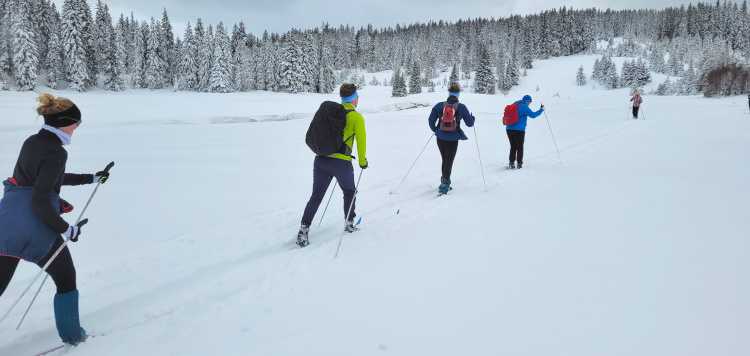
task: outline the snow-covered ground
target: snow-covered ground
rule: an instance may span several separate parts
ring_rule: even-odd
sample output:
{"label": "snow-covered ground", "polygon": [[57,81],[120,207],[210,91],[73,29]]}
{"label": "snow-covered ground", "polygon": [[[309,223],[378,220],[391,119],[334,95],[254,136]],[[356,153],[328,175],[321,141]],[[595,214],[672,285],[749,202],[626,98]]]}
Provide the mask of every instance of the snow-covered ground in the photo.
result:
{"label": "snow-covered ground", "polygon": [[[576,56],[538,61],[509,96],[464,93],[461,98],[478,119],[475,129],[464,127],[471,140],[460,142],[452,179],[454,189],[447,197],[435,198],[440,175],[440,156],[426,124],[431,105],[446,98],[445,90],[391,99],[389,87],[368,86],[361,90],[360,108],[366,120],[370,169],[363,171],[357,203],[362,230],[344,237],[338,257],[333,259],[343,225],[342,196],[338,187],[321,227],[322,204],[310,235],[311,246],[301,249],[293,243],[312,184],[312,155],[303,140],[310,118],[322,100],[337,100],[337,95],[265,93],[212,94],[133,90],[122,93],[52,91],[76,101],[85,119],[73,136],[67,168],[69,172],[96,172],[114,160],[111,179],[100,188],[85,216],[91,220],[71,249],[77,269],[83,327],[96,336],[65,355],[746,355],[750,352],[750,115],[743,111],[747,98],[644,97],[642,120],[629,120],[629,91],[575,87],[575,70],[583,64],[588,76],[596,56]],[[48,281],[20,330],[14,330],[32,296],[27,295],[0,327],[0,355],[28,355],[59,344],[52,311],[54,284]],[[0,169],[9,177],[22,142],[42,125],[35,117],[35,93],[0,92]],[[544,103],[548,114],[529,122],[524,170],[506,171],[508,145],[501,119],[502,108],[525,94],[533,96],[532,109]],[[35,265],[23,262],[0,303],[3,314],[39,270]],[[62,196],[78,207],[66,220],[74,221],[94,187],[64,187]],[[426,149],[398,191],[391,195],[426,143]],[[664,80],[655,75],[652,87]]]}

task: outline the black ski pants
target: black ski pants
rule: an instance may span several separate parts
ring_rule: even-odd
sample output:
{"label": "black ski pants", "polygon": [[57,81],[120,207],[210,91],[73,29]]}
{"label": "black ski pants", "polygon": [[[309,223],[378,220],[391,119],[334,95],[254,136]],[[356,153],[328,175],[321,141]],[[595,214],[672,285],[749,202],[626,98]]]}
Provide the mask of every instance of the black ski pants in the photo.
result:
{"label": "black ski pants", "polygon": [[[68,293],[77,289],[76,284],[76,272],[67,244],[49,266],[46,271],[53,280],[57,288],[57,294],[63,294]],[[4,293],[12,278],[19,263],[20,259],[16,257],[0,255],[0,297]],[[58,236],[49,253],[41,260],[37,264],[41,269],[47,263],[52,256],[63,243],[64,241],[62,237]]]}
{"label": "black ski pants", "polygon": [[316,156],[314,161],[313,180],[313,191],[304,211],[301,224],[310,226],[315,215],[324,197],[332,179],[336,177],[338,183],[344,194],[344,217],[348,213],[351,205],[351,211],[348,217],[349,221],[352,221],[356,215],[355,210],[356,207],[353,201],[355,194],[355,186],[353,168],[352,162],[336,158]]}
{"label": "black ski pants", "polygon": [[515,130],[506,130],[507,135],[510,143],[510,148],[509,163],[513,163],[517,161],[519,165],[523,163],[523,155],[525,135],[525,131]]}
{"label": "black ski pants", "polygon": [[638,117],[639,106],[633,106],[633,116],[636,120]]}
{"label": "black ski pants", "polygon": [[436,137],[437,143],[442,159],[441,174],[442,172],[441,183],[444,184],[449,184],[452,171],[452,167],[457,153],[458,141],[446,141]]}

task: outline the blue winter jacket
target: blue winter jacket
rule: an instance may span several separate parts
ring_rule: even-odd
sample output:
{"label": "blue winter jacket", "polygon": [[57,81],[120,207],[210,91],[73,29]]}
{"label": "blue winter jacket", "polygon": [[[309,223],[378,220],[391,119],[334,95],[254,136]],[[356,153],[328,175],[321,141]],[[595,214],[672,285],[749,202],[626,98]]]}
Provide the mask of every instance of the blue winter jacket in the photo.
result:
{"label": "blue winter jacket", "polygon": [[[457,130],[452,132],[441,131],[438,127],[438,119],[442,118],[444,102],[438,102],[433,108],[430,114],[428,121],[429,126],[432,131],[436,132],[436,136],[442,140],[447,141],[452,141],[467,140],[468,138],[460,128],[461,120],[465,121],[467,126],[471,127],[474,125],[475,119],[464,104],[459,104],[456,112]],[[453,103],[458,102],[458,99],[454,96],[449,96],[447,101],[452,104]]]}
{"label": "blue winter jacket", "polygon": [[[32,262],[37,263],[49,253],[54,242],[59,234],[42,221],[32,208],[32,195],[34,187],[19,186],[6,179],[3,183],[4,194],[0,202],[0,255],[13,256]],[[55,210],[59,212],[60,206],[60,197],[56,192],[52,192],[50,201]]]}
{"label": "blue winter jacket", "polygon": [[528,106],[524,100],[520,100],[515,102],[522,105],[518,105],[518,113],[519,117],[518,122],[512,125],[506,126],[506,130],[512,130],[525,131],[527,124],[527,117],[534,118],[538,117],[544,111],[540,109],[534,113]]}

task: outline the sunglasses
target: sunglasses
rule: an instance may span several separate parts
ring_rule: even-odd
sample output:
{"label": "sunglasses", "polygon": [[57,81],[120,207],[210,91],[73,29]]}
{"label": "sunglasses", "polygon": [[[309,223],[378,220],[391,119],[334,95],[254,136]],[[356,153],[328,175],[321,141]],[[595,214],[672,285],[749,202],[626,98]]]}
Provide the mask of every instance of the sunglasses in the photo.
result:
{"label": "sunglasses", "polygon": [[59,117],[58,120],[67,119],[74,120],[76,125],[80,125],[82,123],[82,119],[78,119],[70,117]]}

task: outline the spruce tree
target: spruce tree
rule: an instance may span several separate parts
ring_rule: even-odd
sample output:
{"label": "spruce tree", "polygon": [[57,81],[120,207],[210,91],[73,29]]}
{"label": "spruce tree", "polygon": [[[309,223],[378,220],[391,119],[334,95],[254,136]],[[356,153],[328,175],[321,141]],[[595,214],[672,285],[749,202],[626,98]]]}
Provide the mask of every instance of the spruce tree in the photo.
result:
{"label": "spruce tree", "polygon": [[290,93],[296,93],[304,91],[304,83],[305,77],[303,71],[304,71],[302,51],[298,33],[294,32],[287,34],[285,39],[282,37],[283,47],[281,60],[279,63],[279,90]]}
{"label": "spruce tree", "polygon": [[175,42],[173,29],[168,16],[166,8],[164,8],[162,19],[160,23],[159,49],[160,55],[163,61],[164,69],[163,77],[166,84],[173,84],[176,61]]}
{"label": "spruce tree", "polygon": [[335,74],[332,61],[332,54],[330,48],[324,45],[321,49],[319,64],[318,81],[317,87],[319,93],[329,94],[335,90]]}
{"label": "spruce tree", "polygon": [[484,46],[480,48],[479,61],[474,82],[474,92],[481,94],[495,94],[495,86],[496,80],[494,75],[492,72],[492,68],[490,56],[488,50]]}
{"label": "spruce tree", "polygon": [[409,86],[409,94],[417,94],[422,92],[422,87],[421,83],[422,81],[421,74],[421,70],[419,64],[419,62],[415,60],[412,64],[410,73]]}
{"label": "spruce tree", "polygon": [[13,61],[15,78],[19,91],[27,91],[34,90],[36,85],[38,60],[37,55],[38,51],[34,33],[32,29],[30,15],[29,3],[25,1],[19,1],[15,7],[15,14],[12,27],[13,37]]}
{"label": "spruce tree", "polygon": [[407,90],[405,80],[401,72],[399,67],[394,72],[391,82],[392,88],[392,97],[403,97],[407,96]]}
{"label": "spruce tree", "polygon": [[85,91],[91,83],[90,77],[95,77],[96,73],[91,73],[92,66],[95,68],[95,63],[91,65],[89,61],[93,52],[92,43],[89,33],[90,29],[90,22],[87,22],[84,7],[88,7],[87,3],[74,0],[65,0],[62,8],[61,21],[61,43],[64,62],[65,77],[69,82],[69,89],[77,91]]}
{"label": "spruce tree", "polygon": [[180,50],[179,61],[176,72],[177,77],[177,81],[175,84],[175,90],[185,90],[189,91],[196,90],[197,78],[197,69],[196,58],[197,50],[194,35],[190,24],[188,21],[184,34],[184,38]]}
{"label": "spruce tree", "polygon": [[146,48],[145,77],[145,86],[151,90],[164,88],[164,71],[165,65],[163,60],[160,56],[159,47],[160,43],[159,39],[160,31],[160,24],[152,16],[149,30],[149,34],[147,39]]}
{"label": "spruce tree", "polygon": [[581,65],[578,70],[576,77],[576,83],[578,86],[582,86],[586,85],[586,75],[585,75],[583,66]]}
{"label": "spruce tree", "polygon": [[211,69],[209,88],[209,92],[226,93],[233,90],[233,86],[231,82],[231,57],[230,40],[224,27],[222,21],[217,25],[214,40],[213,65]]}
{"label": "spruce tree", "polygon": [[459,82],[459,74],[458,65],[456,64],[454,64],[451,72],[448,85],[458,84]]}
{"label": "spruce tree", "polygon": [[63,79],[63,71],[62,73],[63,65],[60,47],[60,42],[56,33],[51,33],[49,39],[47,55],[45,62],[47,66],[47,75],[46,73],[47,86],[52,89],[57,89],[59,81]]}

